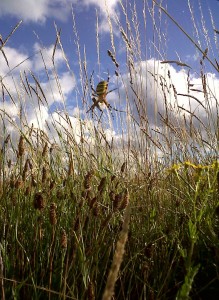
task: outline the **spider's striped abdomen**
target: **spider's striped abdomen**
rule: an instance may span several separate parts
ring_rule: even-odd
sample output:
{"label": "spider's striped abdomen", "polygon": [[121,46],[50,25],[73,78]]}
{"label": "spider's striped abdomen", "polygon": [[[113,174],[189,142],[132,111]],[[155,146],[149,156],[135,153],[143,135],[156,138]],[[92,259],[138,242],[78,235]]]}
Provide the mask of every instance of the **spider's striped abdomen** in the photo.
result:
{"label": "spider's striped abdomen", "polygon": [[106,81],[103,81],[99,82],[96,88],[96,94],[99,96],[105,96],[107,94],[108,86],[108,82]]}

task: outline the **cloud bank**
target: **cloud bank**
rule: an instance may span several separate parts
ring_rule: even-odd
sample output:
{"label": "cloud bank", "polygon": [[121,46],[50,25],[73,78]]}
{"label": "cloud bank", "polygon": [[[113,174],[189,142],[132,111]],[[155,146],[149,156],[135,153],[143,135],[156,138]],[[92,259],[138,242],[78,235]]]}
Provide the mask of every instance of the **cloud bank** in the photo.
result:
{"label": "cloud bank", "polygon": [[[198,74],[188,69],[180,68],[170,64],[162,64],[161,61],[153,59],[148,59],[150,60],[137,62],[132,70],[131,74],[126,74],[123,81],[127,83],[126,90],[134,113],[139,114],[147,115],[150,124],[155,124],[155,116],[158,112],[164,116],[167,114],[171,114],[177,117],[184,115],[188,117],[195,115],[203,121],[207,121],[207,112],[211,111],[212,115],[216,116],[219,96],[219,78],[213,73],[207,73],[202,77],[198,76]],[[123,98],[125,98],[125,90],[121,86],[121,91],[123,94]]]}
{"label": "cloud bank", "polygon": [[73,0],[37,0],[39,1],[31,0],[2,0],[0,3],[0,16],[4,16],[9,15],[16,17],[25,21],[40,22],[45,22],[48,17],[56,18],[64,21],[69,10],[69,4],[76,2]]}
{"label": "cloud bank", "polygon": [[117,0],[70,0],[37,0],[39,1],[31,0],[2,0],[0,3],[0,17],[9,15],[25,21],[26,22],[33,22],[44,23],[47,18],[54,18],[60,20],[65,21],[71,13],[71,5],[79,6],[82,10],[84,7],[95,6],[100,10],[102,16],[106,18],[106,5],[108,11],[111,15],[115,12],[115,8],[119,1]]}
{"label": "cloud bank", "polygon": [[[58,48],[56,52],[56,64],[58,72],[55,77],[51,58],[53,46],[42,49],[35,43],[34,50],[42,50],[43,62],[40,53],[27,60],[27,54],[17,49],[9,47],[4,47],[5,53],[12,69],[17,64],[19,66],[5,77],[4,76],[10,70],[1,54],[0,59],[0,72],[4,94],[4,100],[2,95],[0,105],[1,115],[6,119],[7,131],[13,135],[20,121],[19,116],[22,108],[28,126],[40,129],[57,138],[57,130],[51,130],[52,126],[58,130],[73,131],[76,142],[80,142],[81,129],[91,141],[92,129],[96,125],[91,118],[91,114],[86,114],[80,102],[78,108],[74,95],[77,83],[74,75],[68,71],[63,71],[64,59]],[[213,73],[205,73],[205,89],[204,91],[203,79],[193,72],[168,64],[163,64],[157,60],[138,61],[129,75],[127,72],[122,75],[123,81],[118,85],[119,89],[114,91],[107,96],[108,102],[119,109],[126,110],[127,101],[129,101],[132,113],[138,122],[144,127],[147,123],[150,128],[161,130],[164,123],[161,118],[171,117],[177,129],[185,118],[189,120],[193,119],[193,124],[199,126],[203,123],[212,126],[218,113],[217,111],[219,95],[219,78]],[[106,127],[106,137],[108,141],[114,140],[118,142],[121,137],[119,130],[111,130]],[[117,78],[112,77],[110,81],[110,89],[115,87]],[[68,119],[64,108],[67,103],[71,104]],[[28,77],[29,87],[25,80],[24,69]],[[108,111],[104,110],[104,118]],[[143,115],[145,122],[141,124]],[[40,84],[41,90],[37,84],[37,80]],[[45,64],[47,71],[45,75]]]}

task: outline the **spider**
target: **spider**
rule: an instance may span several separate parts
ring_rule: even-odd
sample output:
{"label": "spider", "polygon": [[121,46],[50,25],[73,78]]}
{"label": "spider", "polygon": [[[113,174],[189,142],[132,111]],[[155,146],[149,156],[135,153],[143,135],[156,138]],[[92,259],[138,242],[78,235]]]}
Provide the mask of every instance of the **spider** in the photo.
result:
{"label": "spider", "polygon": [[93,88],[91,80],[93,75],[93,72],[90,79],[90,83],[93,94],[92,92],[92,99],[93,103],[92,105],[87,112],[88,113],[91,109],[92,113],[95,107],[97,107],[103,114],[103,112],[99,104],[103,104],[104,103],[109,110],[115,109],[113,110],[118,111],[117,109],[112,107],[108,102],[106,98],[107,94],[108,94],[113,91],[117,89],[116,88],[109,91],[108,90],[108,86],[110,77],[108,75],[107,81],[100,81],[97,85],[96,90]]}

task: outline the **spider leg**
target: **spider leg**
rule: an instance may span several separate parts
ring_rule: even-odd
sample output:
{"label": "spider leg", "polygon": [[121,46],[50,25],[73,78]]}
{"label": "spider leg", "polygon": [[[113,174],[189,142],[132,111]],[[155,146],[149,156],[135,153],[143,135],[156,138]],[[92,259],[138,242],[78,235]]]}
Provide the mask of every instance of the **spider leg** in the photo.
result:
{"label": "spider leg", "polygon": [[97,107],[102,113],[102,110],[99,104],[101,102],[99,100],[93,97],[92,100],[94,103],[92,106],[94,107],[92,108]]}
{"label": "spider leg", "polygon": [[116,87],[115,89],[113,89],[107,92],[107,94],[108,94],[114,91],[114,90],[118,90],[117,89]]}
{"label": "spider leg", "polygon": [[106,99],[103,100],[103,101],[106,106],[109,110],[112,117],[114,120],[114,116],[112,112],[113,107],[108,103]]}
{"label": "spider leg", "polygon": [[91,84],[91,89],[93,93],[93,95],[96,95],[96,91],[92,85]]}
{"label": "spider leg", "polygon": [[107,107],[111,112],[112,108],[114,111],[120,112],[124,112],[126,111],[119,110],[116,108],[112,106],[112,105],[105,101],[106,102],[104,102]]}
{"label": "spider leg", "polygon": [[111,106],[111,110],[112,109],[118,112],[124,112],[125,114],[125,111],[121,110],[119,110]]}
{"label": "spider leg", "polygon": [[93,103],[94,102],[92,106],[90,107],[86,113],[88,113],[91,109],[92,113],[94,109],[96,106],[102,113],[102,110],[99,104],[99,100],[94,97],[92,99]]}

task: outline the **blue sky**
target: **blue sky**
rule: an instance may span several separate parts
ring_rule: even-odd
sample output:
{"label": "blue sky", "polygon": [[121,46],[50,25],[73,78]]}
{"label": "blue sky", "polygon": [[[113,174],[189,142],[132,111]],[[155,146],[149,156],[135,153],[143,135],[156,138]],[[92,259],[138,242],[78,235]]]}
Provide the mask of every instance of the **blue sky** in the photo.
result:
{"label": "blue sky", "polygon": [[[156,47],[153,46],[153,26],[150,13],[153,1],[141,0],[132,1],[108,0],[51,0],[1,0],[0,5],[0,33],[4,40],[17,23],[22,19],[22,23],[3,48],[9,63],[9,68],[0,52],[0,74],[2,78],[14,67],[30,56],[28,60],[18,66],[9,75],[13,74],[13,79],[9,76],[3,80],[13,93],[17,92],[13,80],[19,78],[19,74],[25,70],[33,72],[41,82],[45,92],[50,110],[45,104],[39,111],[36,107],[27,104],[28,121],[40,127],[51,116],[51,112],[57,105],[61,110],[64,99],[71,115],[75,113],[74,109],[78,104],[81,108],[82,95],[79,91],[80,85],[80,79],[77,49],[75,42],[76,37],[73,31],[72,6],[74,14],[82,58],[85,48],[88,77],[94,70],[94,80],[96,85],[100,79],[106,79],[108,70],[111,76],[110,84],[112,88],[120,86],[114,73],[115,67],[107,54],[108,48],[112,51],[108,17],[106,11],[108,11],[113,25],[116,56],[120,66],[121,77],[128,78],[125,46],[118,25],[114,23],[115,18],[126,29],[125,17],[121,7],[121,2],[127,10],[129,22],[132,23],[132,13],[136,10],[142,52],[140,58],[136,55],[135,60],[136,66],[142,66],[147,60],[150,70],[154,70],[151,64],[153,59],[157,68],[163,75],[162,67],[157,62],[164,60],[181,60],[192,67],[192,78],[200,84],[200,79],[195,71],[200,69],[199,62],[202,56],[195,48],[184,34],[163,13],[160,21],[157,7],[155,11],[155,20],[162,38],[161,42],[156,35],[155,40]],[[161,1],[157,0],[184,29],[187,33],[193,37],[204,51],[207,47],[207,38],[211,40],[212,49],[209,49],[209,56],[218,58],[217,44],[215,45],[214,40],[218,35],[214,32],[211,20],[211,14],[214,21],[214,27],[219,30],[219,0],[179,0],[165,0]],[[61,96],[54,78],[48,83],[46,79],[44,66],[38,50],[44,49],[45,60],[49,71],[52,75],[52,69],[50,60],[56,38],[55,24],[61,31],[61,41],[72,72],[66,66],[60,47],[56,51],[56,64],[63,91]],[[175,86],[186,89],[186,71],[174,65],[167,65],[174,75]],[[214,70],[206,63],[207,71],[211,74],[208,79],[215,78],[210,84],[218,91],[218,78]],[[97,16],[99,27],[98,35],[99,39],[100,59],[101,67],[99,71],[96,41],[96,28]],[[18,108],[11,110],[11,104],[5,102],[3,110],[12,112],[13,118],[18,112]],[[118,98],[116,91],[108,95],[109,101]],[[146,30],[144,24],[143,9],[145,4],[146,11]],[[125,95],[125,88],[120,87],[120,95]],[[37,120],[35,113],[41,113],[41,121]],[[88,106],[92,104],[91,99],[87,96]],[[209,31],[204,36],[203,26]],[[158,107],[162,101],[158,96]],[[152,83],[146,79],[145,85]],[[195,20],[195,27],[192,19],[193,15]],[[151,94],[147,98],[153,98]],[[117,100],[116,106],[120,105]],[[123,100],[122,106],[126,105]],[[152,116],[153,112],[149,110]]]}
{"label": "blue sky", "polygon": [[[105,11],[105,0],[57,0],[53,1],[49,0],[41,0],[37,1],[27,0],[4,0],[0,2],[0,27],[3,38],[7,36],[18,21],[23,20],[20,27],[10,40],[7,45],[25,52],[32,54],[34,44],[40,42],[43,46],[47,47],[54,43],[55,39],[55,34],[54,21],[62,31],[61,37],[64,48],[67,54],[74,60],[74,36],[72,30],[71,4],[74,9],[76,24],[80,40],[81,47],[85,46],[89,60],[94,64],[97,59],[96,54],[96,40],[95,36],[96,16],[96,9],[98,14],[99,22],[102,27],[99,32],[101,44],[101,51],[106,53],[106,49],[110,48],[110,43],[108,31],[107,17]],[[171,59],[176,59],[176,51],[183,59],[188,59],[188,55],[195,54],[195,49],[183,34],[176,27],[169,19],[166,26],[163,22],[164,27],[162,31],[167,32],[167,39],[166,58]],[[190,0],[191,6],[199,28],[201,25],[201,16],[199,6],[201,6],[206,26],[209,30],[208,35],[213,39],[213,31],[210,18],[209,9],[213,16],[216,28],[219,28],[219,20],[217,16],[219,12],[219,1],[215,0]],[[192,24],[187,0],[176,1],[174,0],[164,0],[161,3],[175,19],[192,36],[194,32]],[[107,0],[108,9],[112,13],[116,12],[121,19],[124,20],[119,2],[119,0]],[[135,2],[140,24],[140,29],[143,28],[142,9],[144,0],[137,1],[128,1],[133,8]],[[148,39],[151,40],[152,25],[148,17],[147,29]],[[151,1],[145,1],[151,5]],[[145,34],[142,29],[142,36]],[[121,1],[125,4],[127,1]],[[116,42],[119,43],[119,37]],[[105,62],[106,58],[102,56]]]}

